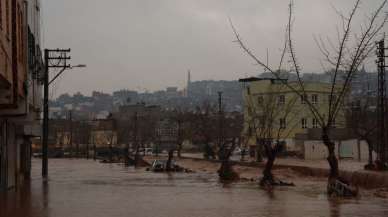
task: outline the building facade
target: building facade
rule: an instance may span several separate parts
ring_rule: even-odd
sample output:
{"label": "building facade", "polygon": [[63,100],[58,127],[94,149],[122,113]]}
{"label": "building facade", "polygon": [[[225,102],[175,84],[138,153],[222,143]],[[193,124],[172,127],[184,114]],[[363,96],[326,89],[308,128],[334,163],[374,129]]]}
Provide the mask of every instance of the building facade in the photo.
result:
{"label": "building facade", "polygon": [[[317,117],[314,116],[307,102],[308,101],[314,106],[322,117],[328,117],[329,111],[329,103],[331,88],[331,84],[327,83],[309,82],[304,82],[304,95],[298,95],[295,91],[301,92],[300,85],[296,82],[290,82],[286,80],[255,78],[243,79],[239,81],[244,83],[244,90],[243,94],[244,102],[244,132],[250,146],[256,146],[257,139],[268,139],[285,141],[287,149],[292,152],[295,148],[295,135],[307,133],[308,129],[315,129],[320,127]],[[345,128],[345,117],[342,105],[334,122],[334,128]],[[283,83],[288,82],[288,86]],[[341,88],[336,85],[336,89]]]}
{"label": "building facade", "polygon": [[42,58],[40,46],[40,0],[0,0],[0,107],[0,189],[4,190],[16,187],[20,183],[24,180],[29,178],[30,174],[31,138],[40,137],[40,126],[39,122],[41,106],[41,82]]}

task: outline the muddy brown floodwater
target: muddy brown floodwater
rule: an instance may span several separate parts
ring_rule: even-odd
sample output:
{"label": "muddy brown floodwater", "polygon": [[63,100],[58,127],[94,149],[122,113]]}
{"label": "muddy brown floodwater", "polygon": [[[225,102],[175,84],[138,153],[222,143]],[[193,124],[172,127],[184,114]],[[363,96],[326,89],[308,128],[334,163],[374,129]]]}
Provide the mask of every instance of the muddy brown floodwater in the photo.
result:
{"label": "muddy brown floodwater", "polygon": [[277,188],[274,192],[269,193],[258,188],[257,184],[250,182],[246,182],[225,186],[219,183],[215,174],[201,172],[189,174],[160,174],[148,172],[143,169],[126,168],[120,165],[112,164],[101,164],[93,161],[62,159],[50,160],[50,177],[48,182],[44,183],[40,177],[40,161],[33,160],[33,175],[31,183],[15,192],[0,195],[0,217],[7,217],[255,217],[358,217],[365,216],[369,217],[388,216],[388,200],[365,195],[358,199],[345,200],[333,199],[328,199],[324,193],[324,182],[307,182],[296,187]]}

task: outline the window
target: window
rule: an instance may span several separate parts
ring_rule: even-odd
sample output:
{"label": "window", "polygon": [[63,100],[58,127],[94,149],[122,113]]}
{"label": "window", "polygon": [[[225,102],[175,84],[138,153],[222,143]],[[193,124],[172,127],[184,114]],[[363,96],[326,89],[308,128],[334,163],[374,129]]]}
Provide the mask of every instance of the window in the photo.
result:
{"label": "window", "polygon": [[6,14],[5,12],[6,18],[6,33],[8,37],[10,34],[10,3],[9,1],[11,0],[6,0],[6,4],[5,6],[6,12],[5,10]]}
{"label": "window", "polygon": [[17,10],[18,18],[17,17],[18,25],[17,35],[18,43],[18,47],[19,61],[23,61],[23,51],[24,47],[23,32],[23,16],[21,10],[19,6],[17,6]]}
{"label": "window", "polygon": [[308,128],[307,125],[307,120],[308,119],[304,118],[301,120],[302,128],[304,129]]}
{"label": "window", "polygon": [[318,102],[318,95],[317,94],[313,94],[312,97],[312,104],[317,104]]}
{"label": "window", "polygon": [[3,29],[3,4],[2,0],[0,0],[0,29]]}
{"label": "window", "polygon": [[280,127],[280,129],[286,129],[286,119],[285,118],[281,118],[279,121]]}
{"label": "window", "polygon": [[318,128],[318,123],[317,119],[313,118],[312,123],[312,127],[314,128]]}
{"label": "window", "polygon": [[306,104],[307,100],[307,95],[301,95],[301,104]]}
{"label": "window", "polygon": [[263,96],[259,96],[258,99],[258,103],[259,105],[263,104],[264,100]]}
{"label": "window", "polygon": [[278,104],[280,105],[284,105],[285,103],[285,95],[280,95],[278,98]]}

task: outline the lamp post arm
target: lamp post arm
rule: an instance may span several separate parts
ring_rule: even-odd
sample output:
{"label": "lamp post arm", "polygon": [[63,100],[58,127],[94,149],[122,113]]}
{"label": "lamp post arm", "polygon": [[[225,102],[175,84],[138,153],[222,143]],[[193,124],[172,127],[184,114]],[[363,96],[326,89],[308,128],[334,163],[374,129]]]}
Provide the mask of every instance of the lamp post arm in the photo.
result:
{"label": "lamp post arm", "polygon": [[48,85],[49,85],[57,79],[67,68],[63,68],[59,73],[57,73],[55,77],[50,81]]}

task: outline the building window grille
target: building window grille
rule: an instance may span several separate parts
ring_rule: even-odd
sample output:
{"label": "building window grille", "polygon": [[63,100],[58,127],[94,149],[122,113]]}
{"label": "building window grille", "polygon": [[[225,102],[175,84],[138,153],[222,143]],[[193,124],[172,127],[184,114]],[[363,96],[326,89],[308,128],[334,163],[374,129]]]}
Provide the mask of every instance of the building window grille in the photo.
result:
{"label": "building window grille", "polygon": [[280,105],[284,105],[285,103],[285,95],[280,95],[278,98],[278,104]]}
{"label": "building window grille", "polygon": [[318,128],[318,123],[317,119],[314,118],[312,122],[313,129],[314,128]]}
{"label": "building window grille", "polygon": [[307,95],[301,95],[301,104],[306,104],[307,100]]}
{"label": "building window grille", "polygon": [[301,121],[302,125],[303,130],[304,129],[308,128],[307,123],[307,119],[305,118],[304,117]]}
{"label": "building window grille", "polygon": [[318,102],[318,95],[317,94],[313,94],[312,97],[312,104],[317,104]]}

